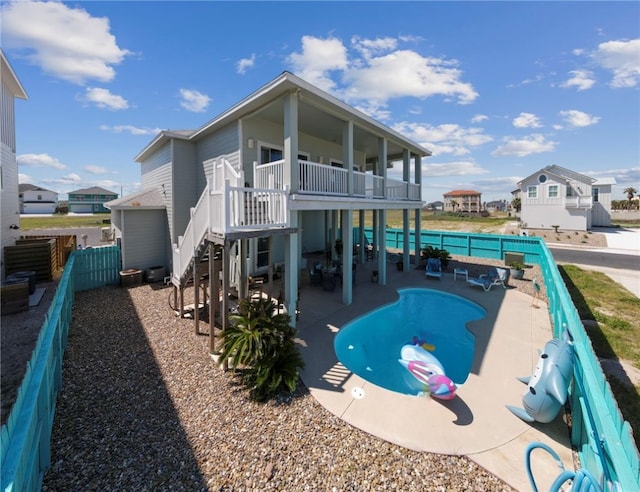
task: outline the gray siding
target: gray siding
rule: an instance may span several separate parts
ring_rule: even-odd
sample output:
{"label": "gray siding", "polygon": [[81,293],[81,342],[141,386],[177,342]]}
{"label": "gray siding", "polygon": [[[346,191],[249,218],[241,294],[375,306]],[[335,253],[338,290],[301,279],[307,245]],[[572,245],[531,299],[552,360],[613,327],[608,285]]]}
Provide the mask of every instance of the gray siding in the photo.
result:
{"label": "gray siding", "polygon": [[7,87],[3,82],[0,94],[0,142],[8,147],[11,151],[15,153],[16,144],[15,143],[15,113],[14,96]]}
{"label": "gray siding", "polygon": [[200,194],[206,185],[206,180],[207,176],[211,176],[211,169],[204,169],[203,164],[205,161],[223,156],[228,160],[235,169],[240,169],[239,132],[239,125],[235,122],[208,136],[197,142],[196,159],[199,169],[197,175],[197,188]]}
{"label": "gray siding", "polygon": [[202,189],[197,189],[196,184],[196,172],[195,149],[192,143],[177,140],[173,140],[173,145],[173,192],[173,216],[172,220],[173,226],[172,242],[176,243],[178,236],[182,235],[190,220],[190,208],[194,206],[202,192]]}
{"label": "gray siding", "polygon": [[[8,147],[3,142],[0,146],[0,169],[2,182],[1,201],[1,223],[3,227],[1,238],[2,251],[4,251],[4,247],[14,245],[19,236],[19,231],[8,227],[12,224],[19,224],[20,217],[19,212],[18,173],[18,168],[14,152]],[[1,273],[1,278],[4,278],[4,262],[2,262]]]}
{"label": "gray siding", "polygon": [[173,200],[172,164],[170,160],[170,145],[168,144],[149,160],[142,163],[142,189],[155,188],[163,189],[165,202],[170,234],[173,234],[173,210],[172,206]]}
{"label": "gray siding", "polygon": [[168,226],[164,210],[133,210],[123,212],[119,225],[122,236],[126,242],[122,246],[123,255],[122,262],[123,269],[133,268],[144,269],[155,266],[163,266],[168,268],[170,263],[169,258],[170,246],[168,240]]}

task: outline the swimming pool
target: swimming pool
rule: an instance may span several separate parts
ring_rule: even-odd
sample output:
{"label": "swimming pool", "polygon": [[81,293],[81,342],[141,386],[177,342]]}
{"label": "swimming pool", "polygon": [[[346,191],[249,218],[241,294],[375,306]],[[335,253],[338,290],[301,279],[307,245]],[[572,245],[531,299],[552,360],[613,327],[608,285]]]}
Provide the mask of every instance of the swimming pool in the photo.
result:
{"label": "swimming pool", "polygon": [[380,307],[346,324],[334,338],[334,348],[339,361],[349,370],[366,380],[391,391],[413,395],[420,393],[425,388],[398,361],[402,347],[413,343],[414,337],[436,347],[430,352],[440,361],[448,378],[458,385],[465,382],[471,369],[475,346],[475,338],[466,327],[467,322],[483,318],[486,314],[486,309],[462,297],[431,289],[409,288],[399,290],[400,299],[394,303]]}

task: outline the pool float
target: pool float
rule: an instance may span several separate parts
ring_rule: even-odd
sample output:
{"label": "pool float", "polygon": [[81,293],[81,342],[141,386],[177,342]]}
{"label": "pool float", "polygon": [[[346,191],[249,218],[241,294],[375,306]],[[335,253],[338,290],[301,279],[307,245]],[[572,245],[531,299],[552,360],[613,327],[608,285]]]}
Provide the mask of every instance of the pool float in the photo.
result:
{"label": "pool float", "polygon": [[566,400],[573,373],[573,361],[571,345],[567,340],[552,339],[546,343],[544,350],[540,355],[532,376],[517,379],[528,385],[522,399],[523,408],[507,405],[508,409],[518,417],[527,422],[535,422],[548,423],[554,420]]}
{"label": "pool float", "polygon": [[445,374],[444,368],[438,359],[419,345],[404,345],[401,349],[401,357],[398,362],[405,367],[413,377],[425,386],[431,396],[439,399],[448,400],[455,398],[456,385]]}

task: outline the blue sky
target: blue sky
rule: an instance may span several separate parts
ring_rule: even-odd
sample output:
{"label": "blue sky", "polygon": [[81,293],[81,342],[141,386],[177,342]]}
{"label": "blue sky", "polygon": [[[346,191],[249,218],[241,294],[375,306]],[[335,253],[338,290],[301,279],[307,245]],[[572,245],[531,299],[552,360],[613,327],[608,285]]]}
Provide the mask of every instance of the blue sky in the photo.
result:
{"label": "blue sky", "polygon": [[595,177],[615,177],[614,199],[625,199],[623,188],[640,186],[640,2],[151,2],[15,2],[2,0],[2,46],[30,99],[16,102],[17,151],[21,183],[31,183],[61,193],[97,185],[125,195],[140,190],[140,166],[132,160],[162,129],[196,129],[287,69],[431,149],[434,155],[423,161],[423,200],[431,202],[454,189],[473,189],[483,193],[483,201],[509,199],[517,181],[552,163]]}

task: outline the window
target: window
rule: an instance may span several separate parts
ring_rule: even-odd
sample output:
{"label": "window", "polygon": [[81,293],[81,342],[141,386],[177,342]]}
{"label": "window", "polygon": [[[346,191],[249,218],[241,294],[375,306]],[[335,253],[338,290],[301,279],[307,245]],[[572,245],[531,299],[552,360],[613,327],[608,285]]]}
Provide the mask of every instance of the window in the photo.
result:
{"label": "window", "polygon": [[42,200],[42,195],[40,194],[37,195],[37,200]]}
{"label": "window", "polygon": [[559,195],[558,185],[549,185],[548,190],[548,197],[551,198],[557,198]]}
{"label": "window", "polygon": [[[260,163],[262,164],[276,161],[284,159],[283,149],[274,147],[260,146]],[[310,154],[306,153],[299,152],[298,159],[308,161],[310,160]]]}
{"label": "window", "polygon": [[598,202],[599,200],[599,188],[594,187],[593,189],[592,187],[592,194],[593,202]]}
{"label": "window", "polygon": [[533,199],[537,198],[537,186],[529,186],[528,189],[528,198],[532,198]]}
{"label": "window", "polygon": [[539,174],[538,181],[541,183],[545,183],[547,180],[547,176],[545,174],[541,174],[540,176]]}

